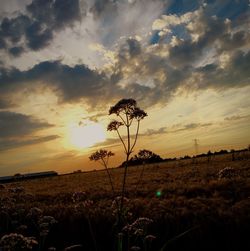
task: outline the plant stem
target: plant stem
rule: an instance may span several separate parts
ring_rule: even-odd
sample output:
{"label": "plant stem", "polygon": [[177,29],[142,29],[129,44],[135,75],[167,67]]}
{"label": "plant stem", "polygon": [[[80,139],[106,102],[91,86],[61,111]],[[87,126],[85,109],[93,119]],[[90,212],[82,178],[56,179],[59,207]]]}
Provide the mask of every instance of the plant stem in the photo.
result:
{"label": "plant stem", "polygon": [[136,193],[139,185],[141,181],[143,176],[145,163],[143,161],[143,164],[142,171],[141,171],[139,179],[135,189],[135,193]]}
{"label": "plant stem", "polygon": [[[128,164],[129,157],[131,152],[130,151],[130,138],[129,121],[128,114],[126,114],[126,118],[127,124],[126,122],[127,132],[127,140],[128,140],[127,144],[126,159],[124,172],[123,179],[122,187],[121,200],[119,214],[118,218],[119,224],[120,225],[121,225],[122,216],[124,203],[125,190],[126,184],[126,178],[127,174]],[[120,227],[122,226],[118,226]]]}
{"label": "plant stem", "polygon": [[137,141],[139,129],[140,123],[140,121],[138,121],[136,133],[135,140],[131,148],[131,154],[132,152],[132,151]]}
{"label": "plant stem", "polygon": [[110,184],[112,189],[113,197],[115,197],[115,193],[114,186],[112,180],[111,175],[108,169],[107,164],[102,158],[102,161],[108,175]]}

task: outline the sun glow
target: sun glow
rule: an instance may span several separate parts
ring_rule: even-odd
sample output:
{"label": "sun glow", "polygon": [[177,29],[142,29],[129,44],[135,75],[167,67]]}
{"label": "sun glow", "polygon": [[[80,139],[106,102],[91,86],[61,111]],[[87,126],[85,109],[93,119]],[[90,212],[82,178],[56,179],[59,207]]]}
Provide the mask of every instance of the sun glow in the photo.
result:
{"label": "sun glow", "polygon": [[104,141],[106,137],[104,131],[104,129],[102,125],[97,123],[89,123],[85,125],[70,125],[69,128],[69,143],[76,148],[80,149],[90,147],[97,143],[102,142]]}

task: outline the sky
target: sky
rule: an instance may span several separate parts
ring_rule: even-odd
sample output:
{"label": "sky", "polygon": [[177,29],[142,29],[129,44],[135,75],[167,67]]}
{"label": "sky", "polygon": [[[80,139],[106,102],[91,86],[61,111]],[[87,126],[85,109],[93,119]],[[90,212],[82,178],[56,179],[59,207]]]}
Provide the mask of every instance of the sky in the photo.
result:
{"label": "sky", "polygon": [[111,168],[118,165],[125,160],[123,147],[115,132],[106,131],[107,126],[114,116],[109,114],[109,108],[121,99],[134,98],[141,109],[149,115],[142,120],[137,144],[133,154],[142,149],[148,149],[166,158],[197,154],[193,143],[196,138],[198,145],[198,153],[223,149],[240,149],[248,147],[250,140],[250,28],[250,0],[49,0],[1,0],[0,5],[0,176],[51,170],[61,173],[68,173],[79,169],[84,170],[99,169],[98,163],[89,161],[90,154],[101,148],[108,149],[115,153],[110,162]]}

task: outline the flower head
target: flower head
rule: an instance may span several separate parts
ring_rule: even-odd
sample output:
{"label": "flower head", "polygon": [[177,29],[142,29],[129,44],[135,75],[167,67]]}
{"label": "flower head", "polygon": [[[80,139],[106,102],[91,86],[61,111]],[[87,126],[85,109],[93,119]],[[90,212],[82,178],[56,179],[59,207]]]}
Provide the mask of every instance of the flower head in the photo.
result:
{"label": "flower head", "polygon": [[133,111],[129,116],[130,119],[133,119],[134,118],[138,120],[138,121],[142,119],[146,116],[147,116],[147,113],[143,110],[137,107],[135,107]]}
{"label": "flower head", "polygon": [[32,250],[33,246],[37,245],[38,244],[34,237],[24,237],[23,235],[15,233],[11,233],[7,235],[4,235],[0,240],[0,247],[2,247],[4,251],[5,250],[23,250],[27,251],[28,250]]}
{"label": "flower head", "polygon": [[102,149],[99,150],[92,154],[89,158],[91,161],[97,161],[101,159],[108,158],[114,155],[114,153],[113,152]]}
{"label": "flower head", "polygon": [[133,111],[133,110],[136,106],[136,101],[133,99],[121,99],[121,100],[117,102],[117,104],[111,107],[110,106],[109,115],[114,114],[118,115],[123,111],[129,113]]}
{"label": "flower head", "polygon": [[122,124],[124,123],[114,120],[110,122],[107,128],[108,131],[117,130],[118,130],[119,127],[125,124]]}

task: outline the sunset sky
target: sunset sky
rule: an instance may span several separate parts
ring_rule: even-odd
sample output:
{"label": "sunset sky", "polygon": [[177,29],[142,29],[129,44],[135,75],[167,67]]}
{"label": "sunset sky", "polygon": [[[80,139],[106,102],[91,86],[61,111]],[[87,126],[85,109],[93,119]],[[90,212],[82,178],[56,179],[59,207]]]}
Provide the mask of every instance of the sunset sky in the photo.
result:
{"label": "sunset sky", "polygon": [[109,108],[122,98],[133,98],[149,115],[142,120],[139,139],[134,154],[140,149],[149,149],[164,158],[195,154],[194,139],[198,140],[198,153],[223,149],[237,149],[246,148],[250,142],[250,0],[96,0],[0,0],[0,176],[39,171],[54,170],[60,173],[67,173],[78,169],[87,170],[102,168],[88,160],[89,155],[100,148],[109,149],[115,153],[110,166],[116,166],[124,161],[124,152],[115,132],[106,131],[108,123],[116,117],[107,115]]}

